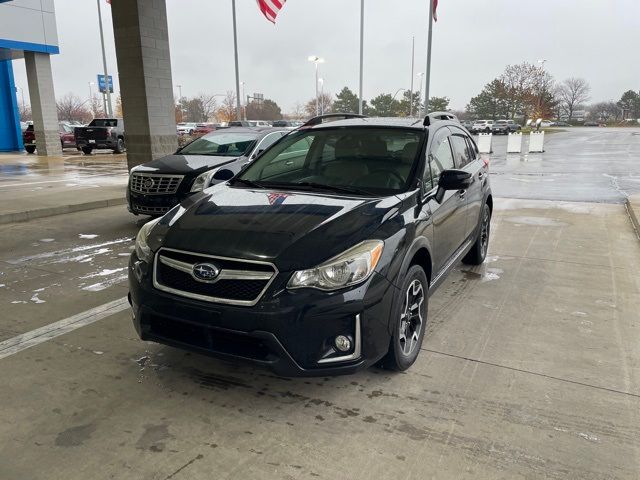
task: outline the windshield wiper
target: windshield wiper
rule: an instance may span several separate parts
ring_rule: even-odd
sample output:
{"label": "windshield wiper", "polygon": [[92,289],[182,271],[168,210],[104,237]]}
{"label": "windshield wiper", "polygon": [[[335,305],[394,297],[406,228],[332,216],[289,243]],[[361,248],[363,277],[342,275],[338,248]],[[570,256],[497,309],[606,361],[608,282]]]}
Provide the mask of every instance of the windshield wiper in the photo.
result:
{"label": "windshield wiper", "polygon": [[340,193],[371,196],[375,196],[375,194],[371,192],[353,187],[330,185],[313,182],[303,181],[304,182],[286,183],[270,183],[263,185],[264,187],[288,188],[304,187]]}
{"label": "windshield wiper", "polygon": [[233,184],[240,183],[247,186],[255,188],[262,189],[266,188],[265,186],[259,183],[249,180],[241,178],[236,178],[233,180]]}

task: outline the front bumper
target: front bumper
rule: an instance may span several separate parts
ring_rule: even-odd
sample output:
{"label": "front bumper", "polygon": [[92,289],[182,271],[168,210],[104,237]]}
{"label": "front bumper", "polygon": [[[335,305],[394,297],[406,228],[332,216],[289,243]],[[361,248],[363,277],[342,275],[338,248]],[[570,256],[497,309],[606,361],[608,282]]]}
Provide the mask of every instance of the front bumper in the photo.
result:
{"label": "front bumper", "polygon": [[[269,368],[282,376],[314,376],[348,374],[372,365],[386,354],[390,340],[389,319],[396,288],[382,275],[374,274],[366,282],[351,289],[330,293],[309,289],[289,291],[284,288],[292,272],[279,273],[257,304],[253,307],[226,305],[191,299],[158,290],[152,286],[151,267],[141,261],[133,254],[129,266],[130,301],[132,306],[134,326],[142,339],[191,350],[215,357],[247,361]],[[347,352],[337,352],[333,346],[333,341],[337,335],[346,335],[352,339],[352,348]]]}
{"label": "front bumper", "polygon": [[93,140],[85,139],[76,139],[76,148],[90,147],[94,149],[115,149],[117,145],[117,139],[109,138],[105,139],[97,139]]}

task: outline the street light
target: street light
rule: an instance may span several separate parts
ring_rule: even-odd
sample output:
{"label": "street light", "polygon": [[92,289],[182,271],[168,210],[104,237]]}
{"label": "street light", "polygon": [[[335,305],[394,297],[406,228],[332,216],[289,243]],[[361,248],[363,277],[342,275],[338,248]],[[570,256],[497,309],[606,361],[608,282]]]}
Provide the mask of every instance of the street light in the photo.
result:
{"label": "street light", "polygon": [[88,82],[89,90],[90,94],[89,96],[90,102],[90,106],[93,116],[96,117],[95,105],[94,105],[93,101],[94,99],[92,87],[96,85],[96,83],[94,82]]}
{"label": "street light", "polygon": [[319,115],[319,106],[318,77],[318,66],[320,63],[324,63],[324,59],[318,56],[309,56],[308,59],[309,62],[313,62],[315,65],[315,81],[316,103],[316,114]]}
{"label": "street light", "polygon": [[246,110],[248,101],[247,103],[246,101],[245,94],[245,83],[243,80],[241,83],[240,81],[242,94],[241,105],[243,108],[243,120],[247,120]]}
{"label": "street light", "polygon": [[[419,98],[422,99],[422,90],[423,86],[422,77],[425,75],[424,72],[420,72],[416,74],[416,77],[419,77],[420,90],[419,91]],[[418,114],[419,117],[423,116],[423,114],[424,112],[422,107],[420,107]]]}
{"label": "street light", "polygon": [[176,87],[179,91],[178,105],[180,109],[180,121],[184,123],[184,113],[182,97],[182,85],[177,83]]}
{"label": "street light", "polygon": [[320,85],[320,114],[324,116],[324,89],[323,91],[324,79],[319,77],[318,81]]}

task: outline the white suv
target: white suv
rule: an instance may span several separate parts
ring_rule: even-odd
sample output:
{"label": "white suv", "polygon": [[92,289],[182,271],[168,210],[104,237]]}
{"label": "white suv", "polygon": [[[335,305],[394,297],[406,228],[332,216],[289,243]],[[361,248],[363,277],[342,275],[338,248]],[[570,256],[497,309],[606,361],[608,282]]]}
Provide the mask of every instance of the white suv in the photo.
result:
{"label": "white suv", "polygon": [[473,124],[471,128],[471,132],[474,133],[490,133],[494,122],[493,120],[476,120]]}

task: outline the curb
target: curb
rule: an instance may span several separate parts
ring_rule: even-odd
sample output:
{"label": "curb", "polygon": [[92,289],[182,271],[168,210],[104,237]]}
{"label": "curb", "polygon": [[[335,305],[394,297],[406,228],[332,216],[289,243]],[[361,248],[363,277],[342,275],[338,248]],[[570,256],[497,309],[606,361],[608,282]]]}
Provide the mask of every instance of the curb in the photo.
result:
{"label": "curb", "polygon": [[25,222],[36,219],[53,216],[83,211],[121,205],[126,204],[126,198],[120,197],[83,203],[35,209],[22,212],[17,212],[0,214],[0,225],[5,224],[21,222]]}
{"label": "curb", "polygon": [[636,233],[636,234],[640,240],[640,195],[634,195],[627,198],[626,201],[626,208]]}

